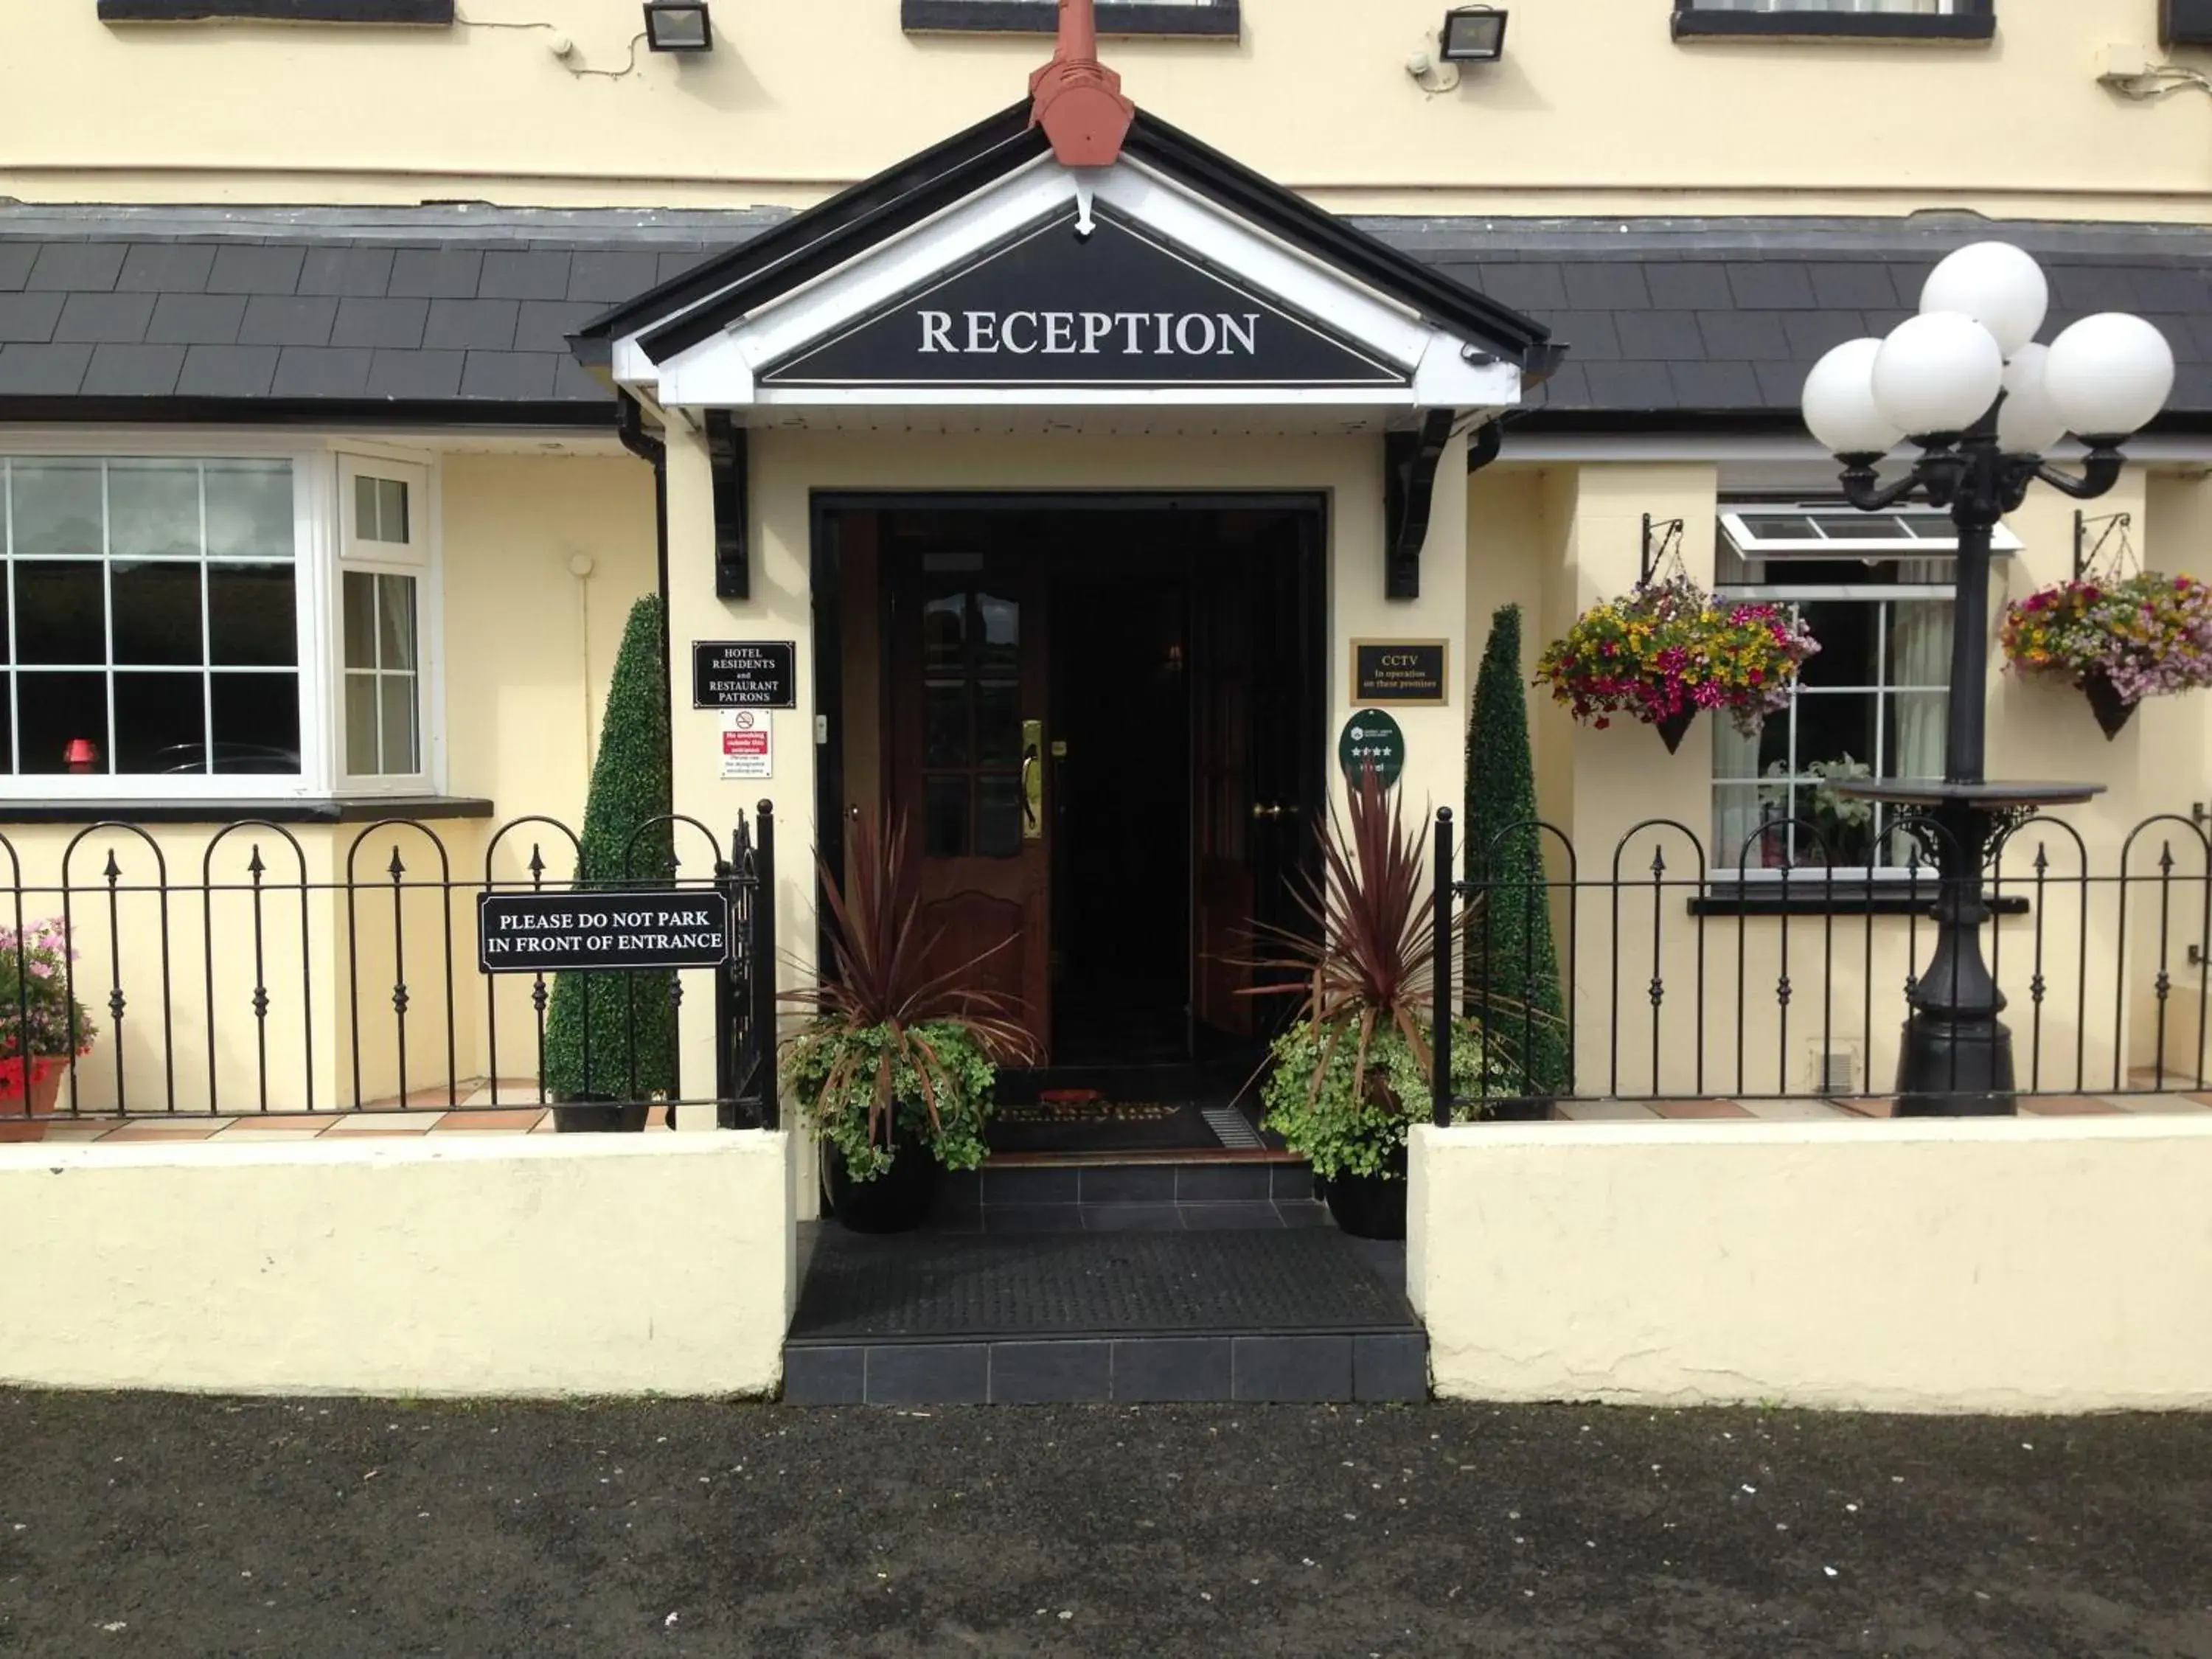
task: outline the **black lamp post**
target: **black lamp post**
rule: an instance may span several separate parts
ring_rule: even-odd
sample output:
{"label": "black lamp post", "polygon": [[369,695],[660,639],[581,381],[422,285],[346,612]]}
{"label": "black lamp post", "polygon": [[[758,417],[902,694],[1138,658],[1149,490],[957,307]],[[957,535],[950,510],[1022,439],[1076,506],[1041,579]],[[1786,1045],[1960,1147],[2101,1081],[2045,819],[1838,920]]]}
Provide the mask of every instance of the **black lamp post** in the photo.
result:
{"label": "black lamp post", "polygon": [[[1838,792],[1907,811],[1933,839],[1939,877],[1935,952],[1910,993],[1897,1081],[1898,1115],[2007,1115],[2015,1111],[2011,1036],[2000,1018],[2005,1001],[1984,962],[1980,935],[1990,915],[1982,878],[1990,844],[2007,823],[2040,808],[2089,799],[2101,785],[1989,781],[1984,769],[1991,531],[2039,480],[2080,500],[2106,494],[2123,473],[2120,444],[2162,408],[2175,375],[2171,349],[2151,325],[2124,313],[2102,313],[2072,325],[2048,347],[2032,343],[2047,309],[2047,283],[2033,258],[2005,243],[1980,243],[1958,251],[1936,267],[1923,292],[1921,312],[1882,339],[1853,340],[1827,354],[1808,376],[1802,403],[1808,428],[1842,461],[1844,498],[1861,510],[1878,510],[1916,496],[1949,510],[1957,532],[1956,591],[1943,777],[1837,785]],[[2080,477],[2057,471],[2044,457],[2067,431],[2083,434],[2088,454]],[[1905,477],[1883,484],[1877,465],[1909,434],[1918,450]]]}

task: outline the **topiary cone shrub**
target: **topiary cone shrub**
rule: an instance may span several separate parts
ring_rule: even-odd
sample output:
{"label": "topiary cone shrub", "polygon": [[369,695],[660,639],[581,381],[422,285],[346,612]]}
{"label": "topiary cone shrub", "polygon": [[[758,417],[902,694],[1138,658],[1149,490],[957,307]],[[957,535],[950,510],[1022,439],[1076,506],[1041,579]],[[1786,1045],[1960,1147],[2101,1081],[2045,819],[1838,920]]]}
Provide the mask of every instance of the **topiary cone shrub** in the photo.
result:
{"label": "topiary cone shrub", "polygon": [[[630,611],[612,672],[580,835],[584,877],[587,884],[664,881],[673,866],[673,827],[665,822],[631,842],[638,825],[668,813],[672,795],[672,751],[659,599],[647,594]],[[545,1030],[543,1082],[556,1100],[594,1097],[639,1102],[674,1086],[675,975],[672,969],[565,973],[556,978]]]}
{"label": "topiary cone shrub", "polygon": [[1545,1098],[1569,1092],[1571,1075],[1559,969],[1537,809],[1522,659],[1522,616],[1517,605],[1495,611],[1474,690],[1468,744],[1463,866],[1467,879],[1478,884],[1478,907],[1464,937],[1466,1008],[1521,1073],[1527,1095]]}

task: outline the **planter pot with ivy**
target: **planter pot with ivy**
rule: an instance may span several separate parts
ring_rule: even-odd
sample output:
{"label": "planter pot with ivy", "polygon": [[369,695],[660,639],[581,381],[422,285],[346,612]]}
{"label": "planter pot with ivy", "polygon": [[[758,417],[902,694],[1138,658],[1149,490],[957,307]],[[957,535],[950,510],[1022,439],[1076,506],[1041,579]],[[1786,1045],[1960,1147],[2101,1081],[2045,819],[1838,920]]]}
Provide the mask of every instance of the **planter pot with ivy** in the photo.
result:
{"label": "planter pot with ivy", "polygon": [[1563,637],[1549,645],[1538,663],[1537,678],[1577,720],[1601,730],[1620,717],[1653,726],[1673,753],[1701,710],[1724,711],[1745,734],[1756,733],[1766,714],[1786,707],[1803,663],[1820,648],[1800,619],[1782,605],[1726,601],[1680,575],[1638,587],[1623,599],[1600,604],[1582,613]]}
{"label": "planter pot with ivy", "polygon": [[2008,607],[2001,641],[2009,667],[2024,675],[2063,680],[2081,689],[2107,739],[2117,737],[2143,699],[2212,687],[2212,587],[2191,577],[2146,572],[2114,580],[2081,579],[2045,587]]}
{"label": "planter pot with ivy", "polygon": [[[1321,878],[1297,894],[1310,926],[1302,929],[1261,928],[1264,951],[1254,964],[1281,981],[1258,987],[1253,994],[1292,994],[1300,1000],[1293,1021],[1273,1045],[1262,1089],[1266,1126],[1312,1164],[1339,1227],[1357,1236],[1398,1239],[1406,1234],[1407,1131],[1430,1115],[1434,1007],[1434,937],[1424,839],[1418,826],[1408,828],[1370,768],[1352,794],[1346,824],[1333,819],[1322,829]],[[1464,1099],[1519,1097],[1529,1093],[1523,1074],[1497,1060],[1475,1018],[1454,1020],[1453,1094]],[[1469,1106],[1462,1114],[1471,1121],[1482,1109]]]}
{"label": "planter pot with ivy", "polygon": [[70,996],[70,964],[76,957],[62,921],[49,918],[22,928],[0,928],[0,1116],[50,1116],[58,1111],[60,1091],[72,1060],[89,1052],[97,1030],[85,1006]]}
{"label": "planter pot with ivy", "polygon": [[947,972],[928,960],[934,940],[921,927],[921,889],[903,826],[857,819],[851,844],[851,880],[842,893],[830,869],[822,868],[831,972],[815,986],[786,994],[811,1016],[786,1048],[781,1069],[787,1089],[822,1142],[824,1196],[830,1212],[850,1231],[871,1233],[908,1231],[927,1219],[941,1170],[971,1170],[982,1163],[999,1063],[1033,1058],[1033,1047],[1007,998],[966,984],[989,951]]}

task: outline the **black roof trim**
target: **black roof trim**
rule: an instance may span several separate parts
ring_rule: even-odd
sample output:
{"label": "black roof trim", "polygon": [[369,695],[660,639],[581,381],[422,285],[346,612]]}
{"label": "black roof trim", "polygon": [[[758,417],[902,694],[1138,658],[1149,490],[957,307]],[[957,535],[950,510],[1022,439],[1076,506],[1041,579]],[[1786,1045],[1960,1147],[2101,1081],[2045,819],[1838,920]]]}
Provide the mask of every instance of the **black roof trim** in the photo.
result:
{"label": "black roof trim", "polygon": [[[1030,123],[1026,100],[804,213],[743,246],[597,318],[571,338],[580,362],[605,362],[603,342],[641,327],[646,354],[659,362],[711,336],[738,314],[859,255],[863,250],[948,206],[1047,150],[1046,139]],[[1330,214],[1166,123],[1139,111],[1127,143],[1127,152],[1182,179],[1237,212],[1444,325],[1497,344],[1535,380],[1548,373],[1555,360],[1547,328]],[[657,328],[651,321],[681,312]]]}
{"label": "black roof trim", "polygon": [[818,246],[866,224],[871,235],[889,234],[899,226],[878,224],[877,216],[913,197],[935,201],[945,179],[957,179],[962,194],[982,179],[1043,151],[1047,140],[1029,127],[1030,104],[1026,101],[1000,112],[964,131],[594,318],[574,336],[575,341],[610,340],[690,308],[751,277],[774,271]]}
{"label": "black roof trim", "polygon": [[613,431],[617,407],[611,394],[603,401],[501,401],[488,398],[414,401],[188,397],[93,397],[28,395],[0,397],[0,422],[58,424],[196,424],[319,428],[343,424],[419,427],[515,428]]}

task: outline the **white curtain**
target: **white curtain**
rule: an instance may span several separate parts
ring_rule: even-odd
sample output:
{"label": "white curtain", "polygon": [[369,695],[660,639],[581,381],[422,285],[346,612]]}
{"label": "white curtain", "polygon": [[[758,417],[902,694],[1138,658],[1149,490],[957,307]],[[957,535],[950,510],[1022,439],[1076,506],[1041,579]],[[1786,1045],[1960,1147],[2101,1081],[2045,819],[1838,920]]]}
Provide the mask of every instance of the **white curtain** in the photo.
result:
{"label": "white curtain", "polygon": [[[1893,685],[1942,687],[1948,684],[1954,606],[1945,602],[1898,602],[1892,608],[1888,683]],[[1895,697],[1894,750],[1888,757],[1888,775],[1922,779],[1942,775],[1946,700],[1934,696],[1906,694]],[[1914,561],[1899,571],[1901,580],[1910,582],[1938,582],[1949,580],[1949,562]]]}

